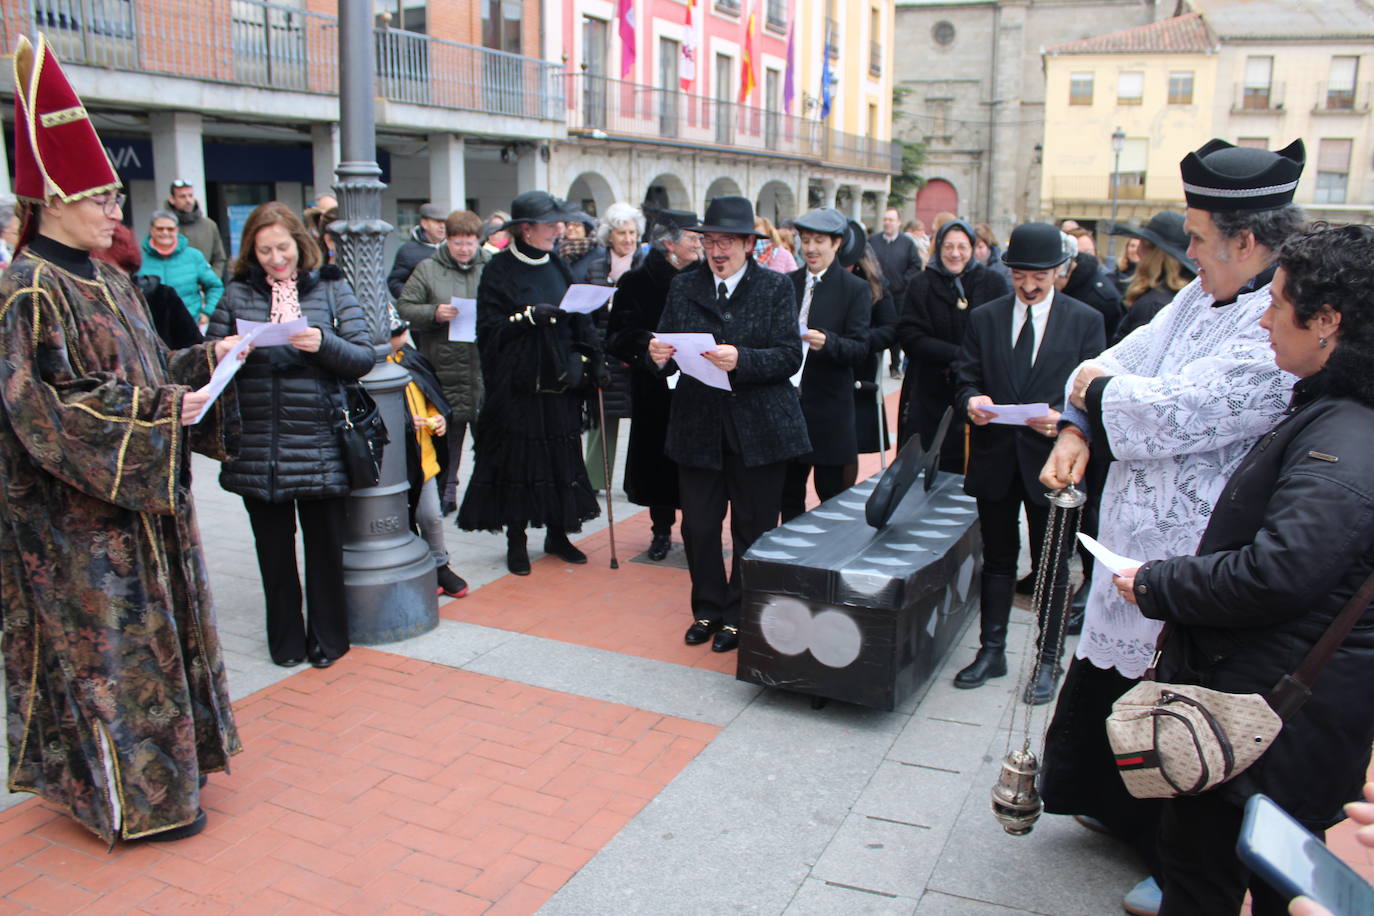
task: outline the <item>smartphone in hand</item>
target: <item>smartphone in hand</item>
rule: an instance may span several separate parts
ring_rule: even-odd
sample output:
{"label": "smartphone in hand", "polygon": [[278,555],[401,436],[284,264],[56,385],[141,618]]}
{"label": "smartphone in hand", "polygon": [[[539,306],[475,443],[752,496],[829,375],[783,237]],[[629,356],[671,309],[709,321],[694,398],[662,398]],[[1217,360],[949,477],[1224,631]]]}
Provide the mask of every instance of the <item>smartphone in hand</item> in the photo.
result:
{"label": "smartphone in hand", "polygon": [[1338,916],[1374,916],[1374,887],[1271,799],[1264,794],[1256,794],[1248,800],[1236,851],[1243,863],[1286,898],[1306,896]]}

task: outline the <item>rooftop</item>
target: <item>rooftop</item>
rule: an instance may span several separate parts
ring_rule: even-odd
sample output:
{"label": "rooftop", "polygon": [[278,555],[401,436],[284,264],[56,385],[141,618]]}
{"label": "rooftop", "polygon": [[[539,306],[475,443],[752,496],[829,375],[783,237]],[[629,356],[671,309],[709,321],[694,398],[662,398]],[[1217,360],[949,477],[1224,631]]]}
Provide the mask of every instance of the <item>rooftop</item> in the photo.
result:
{"label": "rooftop", "polygon": [[1104,35],[1086,38],[1047,47],[1045,52],[1052,55],[1065,54],[1160,53],[1199,53],[1214,50],[1218,42],[1200,13],[1190,13],[1148,24]]}
{"label": "rooftop", "polygon": [[1349,39],[1374,37],[1374,7],[1364,0],[1192,0],[1192,7],[1203,14],[1213,31],[1223,39],[1263,38],[1292,40],[1311,39]]}

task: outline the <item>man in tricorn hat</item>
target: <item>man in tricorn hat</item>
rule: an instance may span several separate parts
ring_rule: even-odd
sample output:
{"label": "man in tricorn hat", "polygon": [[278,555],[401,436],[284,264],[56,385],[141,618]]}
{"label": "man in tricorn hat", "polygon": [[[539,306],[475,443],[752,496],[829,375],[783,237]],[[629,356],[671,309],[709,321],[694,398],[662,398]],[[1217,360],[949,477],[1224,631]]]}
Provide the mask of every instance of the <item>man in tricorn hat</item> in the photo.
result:
{"label": "man in tricorn hat", "polygon": [[[1049,511],[1047,498],[1036,478],[1049,454],[1063,402],[1063,384],[1076,365],[1101,351],[1106,342],[1102,317],[1095,309],[1056,290],[1054,277],[1073,254],[1062,246],[1061,234],[1052,224],[1035,222],[1016,227],[1003,258],[1012,273],[1012,292],[970,311],[961,352],[952,365],[956,378],[955,409],[965,412],[972,426],[965,491],[976,498],[983,543],[983,566],[980,585],[980,647],[974,661],[955,676],[954,686],[968,690],[1007,673],[1005,647],[1020,550],[1019,523],[1023,508],[1028,521],[1032,556],[1037,567]],[[1043,704],[1050,700],[1059,675],[1058,630],[1063,624],[1063,600],[1050,607],[1042,629],[1045,637],[1025,702]],[[998,405],[1048,404],[1049,415],[1029,418],[1023,425],[993,425]]]}
{"label": "man in tricorn hat", "polygon": [[206,821],[198,803],[202,774],[227,769],[229,756],[239,751],[189,485],[190,448],[223,459],[239,421],[232,387],[211,406],[202,387],[237,337],[171,352],[161,344],[146,305],[124,274],[89,255],[110,245],[125,195],[83,107],[42,37],[35,48],[21,36],[14,58],[16,96],[15,191],[27,207],[19,252],[0,282],[0,594],[5,608],[4,666],[9,719],[9,790],[32,792],[60,805],[109,844],[120,838],[174,839],[200,832]]}
{"label": "man in tricorn hat", "polygon": [[[1075,371],[1065,391],[1068,401],[1057,442],[1040,480],[1056,489],[1080,481],[1090,448],[1111,460],[1100,504],[1099,537],[1111,550],[1125,557],[1192,555],[1223,485],[1258,437],[1272,428],[1286,408],[1294,379],[1276,367],[1260,317],[1268,307],[1277,251],[1305,223],[1301,210],[1291,203],[1306,158],[1301,140],[1278,152],[1240,147],[1215,139],[1180,162],[1187,207],[1184,227],[1190,239],[1187,254],[1198,263],[1198,274],[1152,322]],[[1112,572],[1096,563],[1082,633],[1049,733],[1044,794],[1048,811],[1093,817],[1139,850],[1154,874],[1158,874],[1154,839],[1159,803],[1130,797],[1114,768],[1103,724],[1112,702],[1149,668],[1160,626],[1123,600],[1112,585]],[[1131,907],[1148,912],[1159,891],[1144,882],[1127,897]]]}
{"label": "man in tricorn hat", "polygon": [[[683,638],[691,646],[711,640],[713,652],[737,649],[742,590],[739,561],[755,540],[777,524],[786,463],[811,449],[796,390],[788,380],[801,366],[797,304],[790,279],[756,264],[750,256],[757,238],[752,203],[740,196],[715,197],[697,230],[702,234],[708,270],[686,270],[673,279],[658,331],[712,333],[718,346],[702,355],[729,377],[730,391],[712,387],[688,375],[681,378],[674,393],[664,452],[678,464],[683,515],[681,527],[691,580],[692,621]],[[648,344],[648,356],[665,376],[675,371],[674,348],[656,337]],[[722,558],[721,525],[729,507],[734,558],[728,579]]]}

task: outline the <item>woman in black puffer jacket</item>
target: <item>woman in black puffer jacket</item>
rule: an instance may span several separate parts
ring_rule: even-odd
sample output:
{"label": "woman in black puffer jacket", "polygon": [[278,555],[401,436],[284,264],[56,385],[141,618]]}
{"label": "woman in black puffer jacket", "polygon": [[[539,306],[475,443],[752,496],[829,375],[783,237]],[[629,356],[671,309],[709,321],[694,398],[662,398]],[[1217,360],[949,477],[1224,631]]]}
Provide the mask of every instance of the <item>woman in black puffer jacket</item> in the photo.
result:
{"label": "woman in black puffer jacket", "polygon": [[[292,336],[290,345],[254,348],[236,378],[243,429],[237,458],[222,465],[221,486],[243,497],[253,530],[265,597],[269,650],[274,663],[289,668],[308,658],[314,667],[327,667],[350,648],[343,591],[342,552],[349,482],[335,431],[343,401],[342,383],[362,377],[375,362],[364,312],[336,267],[316,271],[321,256],[296,215],[280,202],[268,202],[256,208],[247,220],[234,274],[208,326],[207,340],[236,334],[236,319],[274,323],[304,316],[310,327]],[[302,591],[295,559],[296,516],[304,534],[307,619],[301,620]]]}

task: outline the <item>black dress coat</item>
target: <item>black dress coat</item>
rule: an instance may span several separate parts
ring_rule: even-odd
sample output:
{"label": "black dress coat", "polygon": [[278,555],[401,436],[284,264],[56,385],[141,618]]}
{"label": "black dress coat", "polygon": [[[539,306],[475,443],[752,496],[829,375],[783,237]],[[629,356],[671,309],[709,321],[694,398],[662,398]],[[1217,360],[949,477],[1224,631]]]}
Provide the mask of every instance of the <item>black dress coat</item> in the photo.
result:
{"label": "black dress coat", "polygon": [[[631,367],[630,383],[632,418],[624,477],[624,490],[630,501],[638,505],[680,507],[677,464],[664,451],[673,394],[666,381],[647,358],[648,344],[659,324],[672,280],[680,274],[660,249],[654,248],[646,257],[643,265],[622,275],[618,281],[614,307],[610,315],[607,335],[607,352]],[[703,269],[700,262],[686,270]]]}
{"label": "black dress coat", "polygon": [[[893,298],[883,281],[883,296],[873,303],[868,334],[868,356],[856,371],[856,384],[854,393],[856,434],[859,454],[869,454],[884,450],[890,445],[885,412],[879,415],[878,394],[874,391],[859,387],[859,382],[869,383],[876,379],[882,353],[890,348],[896,339],[897,315]],[[882,441],[879,440],[880,415],[882,420]]]}
{"label": "black dress coat", "polygon": [[[725,424],[731,424],[737,435],[743,463],[750,468],[789,460],[812,451],[796,388],[788,381],[801,365],[798,310],[791,280],[786,276],[758,265],[750,259],[732,296],[722,309],[716,299],[717,276],[708,269],[688,270],[673,278],[658,331],[712,333],[717,341],[739,348],[738,366],[729,373],[732,391],[716,389],[683,375],[673,395],[665,453],[681,465],[712,470],[723,469]],[[677,370],[671,359],[660,371],[665,375]]]}
{"label": "black dress coat", "polygon": [[1129,307],[1117,326],[1115,333],[1109,336],[1109,346],[1114,346],[1123,340],[1136,329],[1148,325],[1159,312],[1172,301],[1176,294],[1166,286],[1161,285],[1146,291]]}
{"label": "black dress coat", "polygon": [[[624,361],[606,351],[606,379],[602,393],[607,422],[632,416],[632,399],[630,370]],[[597,253],[588,254],[589,265],[584,282],[593,285],[604,286],[619,285],[609,282],[610,254],[609,248],[600,248]],[[621,306],[617,295],[610,304],[594,311],[591,315],[599,346],[604,347],[610,321],[610,313]],[[596,394],[592,392],[590,409],[591,423],[595,426],[599,425],[600,406],[596,401]],[[636,247],[632,257],[631,272],[643,265],[645,257],[642,248]]]}
{"label": "black dress coat", "polygon": [[1109,274],[1095,256],[1087,253],[1079,253],[1075,259],[1076,265],[1061,292],[1098,310],[1103,318],[1106,335],[1109,339],[1113,337],[1125,312],[1122,302],[1122,294]]}
{"label": "black dress coat", "polygon": [[[931,263],[909,286],[898,320],[896,337],[911,360],[903,382],[898,411],[898,444],[900,448],[913,435],[920,435],[923,446],[929,448],[945,410],[953,405],[956,385],[952,366],[959,354],[969,314],[981,305],[1011,292],[1005,278],[972,260],[959,277],[968,307],[961,310],[953,278],[938,265],[934,255]],[[964,470],[964,416],[956,411],[942,448],[940,469],[962,474]]]}
{"label": "black dress coat", "polygon": [[[870,285],[835,262],[826,270],[813,292],[806,326],[826,333],[822,349],[812,350],[803,342],[804,363],[800,387],[800,399],[813,451],[798,460],[812,465],[841,466],[856,462],[858,451],[854,414],[854,395],[855,371],[868,356],[868,334],[872,305]],[[799,310],[807,281],[808,270],[804,266],[790,274]]]}
{"label": "black dress coat", "polygon": [[[474,432],[475,464],[458,516],[458,526],[466,530],[496,530],[503,527],[550,526],[575,531],[600,512],[582,458],[581,423],[586,381],[573,381],[566,371],[586,355],[591,366],[599,357],[589,316],[564,313],[556,308],[571,280],[567,266],[556,254],[547,253],[548,261],[538,266],[523,263],[509,247],[491,258],[484,270],[477,292],[477,338],[486,395]],[[516,242],[524,256],[542,258],[545,254]]]}
{"label": "black dress coat", "polygon": [[[1015,296],[1011,293],[970,312],[965,340],[954,368],[959,386],[954,401],[956,413],[967,417],[967,400],[976,395],[989,395],[995,404],[1047,403],[1053,409],[1062,411],[1065,387],[1070,373],[1081,363],[1098,355],[1104,349],[1105,339],[1101,316],[1092,308],[1057,292],[1053,298],[1043,338],[1029,377],[1019,383],[1012,372],[1012,330]],[[1038,505],[1048,505],[1039,476],[1053,446],[1053,440],[1023,424],[1018,426],[992,424],[971,427],[969,464],[965,480],[965,492],[974,497],[993,500],[1005,498],[1017,474],[1031,500]]]}
{"label": "black dress coat", "polygon": [[[1190,683],[1229,693],[1268,692],[1283,675],[1291,674],[1374,567],[1374,409],[1367,398],[1337,397],[1323,390],[1329,380],[1323,372],[1297,383],[1289,415],[1255,445],[1233,474],[1218,499],[1195,556],[1149,561],[1136,573],[1135,595],[1144,616],[1168,622],[1157,680]],[[1360,797],[1374,732],[1374,610],[1368,608],[1317,678],[1310,700],[1286,724],[1269,750],[1242,774],[1213,790],[1238,807],[1254,792],[1264,792],[1312,829],[1325,829],[1343,817],[1341,805]]]}

